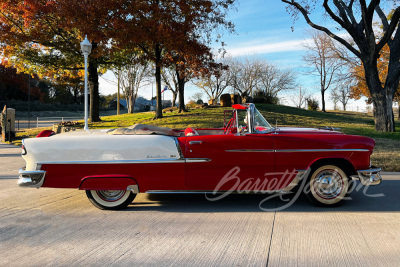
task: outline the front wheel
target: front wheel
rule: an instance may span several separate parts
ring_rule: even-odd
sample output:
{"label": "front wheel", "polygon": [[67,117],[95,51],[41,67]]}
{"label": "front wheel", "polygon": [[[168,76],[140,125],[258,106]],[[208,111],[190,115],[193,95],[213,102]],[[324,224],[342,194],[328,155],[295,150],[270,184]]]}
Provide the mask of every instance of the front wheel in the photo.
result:
{"label": "front wheel", "polygon": [[304,192],[309,201],[316,205],[321,206],[336,206],[342,203],[344,199],[347,195],[349,190],[349,180],[343,168],[335,165],[324,165],[314,169],[309,177],[306,187]]}
{"label": "front wheel", "polygon": [[104,210],[118,210],[126,208],[135,198],[136,194],[130,191],[124,190],[86,190],[86,194],[91,203],[98,208]]}

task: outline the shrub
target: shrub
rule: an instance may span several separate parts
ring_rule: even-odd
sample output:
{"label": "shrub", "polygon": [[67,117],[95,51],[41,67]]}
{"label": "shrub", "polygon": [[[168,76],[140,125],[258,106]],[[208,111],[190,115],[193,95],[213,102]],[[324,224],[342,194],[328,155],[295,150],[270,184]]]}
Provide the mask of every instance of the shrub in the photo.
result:
{"label": "shrub", "polygon": [[315,99],[310,97],[311,98],[308,98],[306,99],[308,108],[308,110],[312,110],[317,111],[319,106],[319,104],[318,100]]}
{"label": "shrub", "polygon": [[253,103],[262,103],[271,104],[275,104],[275,105],[279,103],[279,99],[277,96],[273,95],[268,92],[260,90],[257,90],[253,96]]}
{"label": "shrub", "polygon": [[195,108],[195,107],[197,104],[195,101],[191,100],[185,105],[190,108]]}
{"label": "shrub", "polygon": [[230,107],[232,104],[231,98],[230,94],[223,94],[220,96],[220,100],[221,106],[226,107]]}

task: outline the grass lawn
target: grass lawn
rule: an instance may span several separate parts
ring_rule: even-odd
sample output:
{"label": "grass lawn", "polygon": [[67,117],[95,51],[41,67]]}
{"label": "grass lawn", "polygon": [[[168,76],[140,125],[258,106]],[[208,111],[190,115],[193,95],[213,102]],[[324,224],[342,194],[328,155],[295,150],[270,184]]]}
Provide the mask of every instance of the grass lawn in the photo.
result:
{"label": "grass lawn", "polygon": [[[376,139],[376,148],[371,158],[372,164],[380,167],[385,171],[400,171],[400,121],[396,121],[396,126],[397,132],[391,133],[376,132],[374,129],[374,121],[372,116],[366,114],[355,112],[346,112],[334,111],[328,112],[312,111],[285,106],[262,104],[258,104],[257,108],[272,125],[284,126],[315,127],[331,126],[336,128],[340,128],[343,133],[350,134],[368,136]],[[187,113],[179,114],[176,111],[164,113],[164,118],[157,120],[153,120],[154,112],[127,114],[116,116],[108,116],[102,117],[102,122],[93,123],[89,123],[89,128],[93,129],[126,127],[138,123],[142,123],[179,129],[183,129],[189,126],[196,128],[204,128],[223,127],[223,116],[225,108],[217,108],[199,109],[191,110]],[[31,137],[37,135],[41,130],[33,130],[17,133],[17,140],[13,143],[20,144],[22,138]]]}

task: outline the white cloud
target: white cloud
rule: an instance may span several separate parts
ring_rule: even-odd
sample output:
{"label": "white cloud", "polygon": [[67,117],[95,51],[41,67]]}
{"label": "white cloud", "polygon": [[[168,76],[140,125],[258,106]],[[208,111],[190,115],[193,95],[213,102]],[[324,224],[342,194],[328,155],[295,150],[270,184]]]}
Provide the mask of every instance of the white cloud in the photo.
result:
{"label": "white cloud", "polygon": [[245,44],[240,46],[232,48],[226,48],[229,55],[235,56],[239,56],[253,54],[263,54],[281,52],[285,52],[305,50],[306,48],[301,44],[308,40],[291,40],[289,41],[279,42],[253,45]]}

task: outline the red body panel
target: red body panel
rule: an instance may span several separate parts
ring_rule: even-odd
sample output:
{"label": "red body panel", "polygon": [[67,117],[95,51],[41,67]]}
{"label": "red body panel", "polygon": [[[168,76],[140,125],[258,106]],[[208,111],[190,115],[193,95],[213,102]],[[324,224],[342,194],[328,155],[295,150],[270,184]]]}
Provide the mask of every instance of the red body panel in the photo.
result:
{"label": "red body panel", "polygon": [[141,192],[149,190],[182,190],[186,189],[184,179],[185,175],[184,171],[185,167],[184,163],[162,163],[158,164],[66,164],[43,164],[41,169],[46,171],[46,175],[43,187],[68,188],[79,188],[80,185],[83,178],[88,176],[111,175],[124,175],[133,178],[139,186]]}
{"label": "red body panel", "polygon": [[123,175],[101,175],[97,176],[94,176],[84,177],[81,182],[79,189],[84,190],[126,190],[129,185],[137,185],[137,182],[131,177]]}
{"label": "red body panel", "polygon": [[[230,134],[226,135],[192,136],[186,138],[186,150],[185,155],[187,159],[196,158],[202,158],[212,160],[207,162],[190,162],[186,163],[186,184],[190,190],[214,190],[223,178],[235,167],[239,167],[240,171],[236,176],[243,180],[250,178],[264,178],[265,174],[274,172],[274,148],[273,139],[271,134],[255,135],[247,135],[241,136],[239,135]],[[219,185],[218,190],[229,190],[236,182],[235,178],[230,181]],[[270,150],[270,152],[241,152],[241,150]],[[197,141],[202,143],[190,144]]]}
{"label": "red body panel", "polygon": [[[276,154],[276,171],[283,171],[287,169],[306,169],[319,159],[329,158],[327,159],[339,158],[346,159],[353,165],[355,169],[366,169],[369,167],[370,159],[370,155],[372,152],[375,144],[373,139],[366,137],[346,135],[342,134],[329,133],[318,134],[313,132],[303,133],[288,131],[283,131],[278,133],[274,139]],[[320,151],[294,152],[282,152],[282,150],[322,150],[324,149],[328,150],[324,152]],[[367,151],[339,151],[342,149],[369,150]]]}

